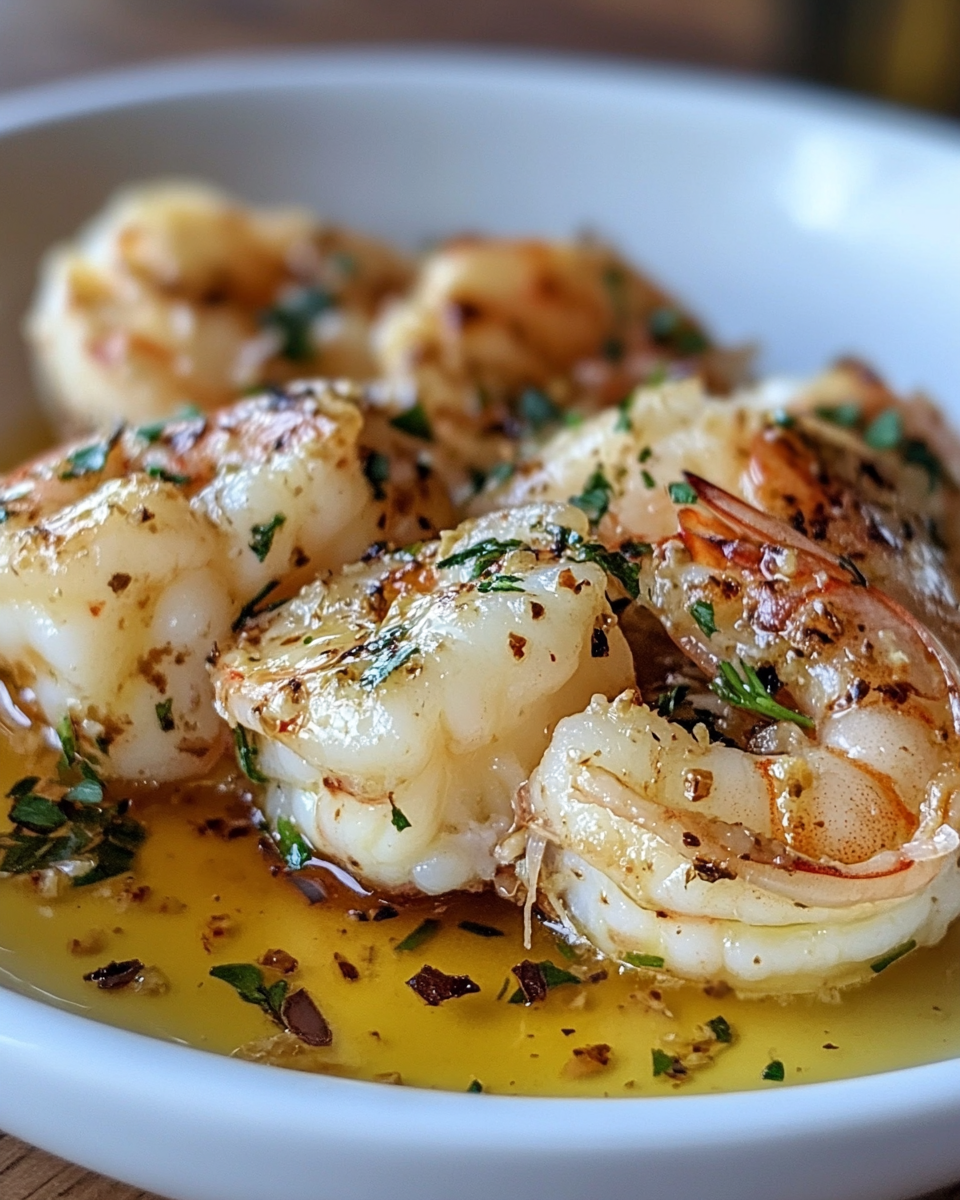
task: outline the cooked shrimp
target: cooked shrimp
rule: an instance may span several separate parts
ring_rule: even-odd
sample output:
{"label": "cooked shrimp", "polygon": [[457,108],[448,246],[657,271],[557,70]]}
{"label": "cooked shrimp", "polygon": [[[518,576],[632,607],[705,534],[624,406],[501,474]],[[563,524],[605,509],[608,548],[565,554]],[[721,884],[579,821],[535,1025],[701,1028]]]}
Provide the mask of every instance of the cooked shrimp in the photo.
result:
{"label": "cooked shrimp", "polygon": [[577,242],[464,238],[448,243],[425,258],[411,294],[388,309],[374,334],[387,385],[416,399],[440,441],[457,449],[465,461],[480,469],[513,454],[515,440],[555,424],[567,408],[593,409],[617,402],[638,381],[667,366],[706,370],[720,361],[701,326],[670,297],[605,246],[586,240]]}
{"label": "cooked shrimp", "polygon": [[250,773],[269,782],[265,806],[282,845],[302,861],[301,837],[319,854],[333,856],[376,887],[434,894],[480,884],[494,874],[493,846],[510,825],[512,797],[540,758],[558,718],[583,706],[596,691],[613,696],[632,678],[629,653],[606,599],[608,557],[585,539],[587,522],[576,509],[539,505],[470,522],[417,549],[381,555],[307,587],[279,613],[254,621],[213,666],[218,707],[238,733]]}
{"label": "cooked shrimp", "polygon": [[323,223],[303,210],[248,208],[214,189],[194,184],[157,182],[119,193],[74,242],[53,250],[46,260],[27,326],[42,393],[67,429],[90,429],[117,417],[136,422],[170,415],[188,403],[206,410],[231,402],[244,390],[309,374],[366,378],[374,369],[368,345],[368,325],[384,299],[405,287],[411,270],[406,259],[384,243]]}
{"label": "cooked shrimp", "polygon": [[292,593],[305,579],[357,557],[394,525],[392,513],[399,504],[398,526],[406,530],[415,500],[406,484],[393,484],[384,475],[372,480],[360,441],[363,420],[356,404],[328,389],[305,386],[250,400],[211,415],[117,430],[108,437],[52,452],[0,482],[0,671],[17,696],[28,690],[28,708],[51,725],[70,715],[83,748],[104,757],[103,773],[123,778],[178,778],[203,772],[221,751],[225,729],[214,711],[204,659],[244,610]]}
{"label": "cooked shrimp", "polygon": [[960,540],[952,533],[960,514],[960,494],[947,469],[918,432],[928,426],[924,403],[901,401],[870,376],[848,364],[804,385],[773,381],[725,400],[711,397],[693,380],[640,389],[615,411],[599,414],[576,429],[559,432],[505,484],[477,496],[470,510],[483,511],[506,505],[573,499],[595,517],[599,538],[614,547],[627,538],[656,541],[677,531],[678,503],[689,493],[682,476],[685,470],[710,477],[718,485],[805,533],[856,568],[930,626],[955,654],[960,654]]}
{"label": "cooked shrimp", "polygon": [[667,719],[676,695],[654,713],[630,692],[560,723],[521,808],[528,827],[527,878],[532,892],[538,884],[576,931],[615,958],[693,979],[721,979],[746,992],[801,992],[868,979],[894,955],[939,939],[960,908],[960,874],[957,870],[960,718],[960,673],[936,639],[887,595],[857,579],[834,557],[800,534],[696,477],[687,479],[699,503],[679,510],[681,532],[655,546],[641,574],[640,598],[713,686],[685,723]]}

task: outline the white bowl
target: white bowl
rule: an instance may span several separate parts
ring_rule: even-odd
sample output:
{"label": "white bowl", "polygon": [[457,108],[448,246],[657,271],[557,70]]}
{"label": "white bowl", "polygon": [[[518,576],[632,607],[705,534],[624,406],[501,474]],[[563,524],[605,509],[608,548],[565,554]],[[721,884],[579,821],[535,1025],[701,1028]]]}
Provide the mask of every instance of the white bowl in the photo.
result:
{"label": "white bowl", "polygon": [[[7,448],[33,412],[18,328],[42,249],[69,232],[121,183],[164,175],[198,175],[257,201],[295,201],[409,243],[463,229],[565,233],[586,225],[612,237],[691,300],[725,339],[759,338],[766,368],[809,371],[837,352],[853,349],[872,358],[901,385],[924,383],[960,415],[960,137],[945,125],[797,90],[680,72],[539,59],[466,55],[366,53],[234,59],[152,68],[29,91],[0,100],[0,382]],[[960,1177],[960,1062],[950,1061],[862,1079],[729,1095],[604,1101],[456,1095],[302,1075],[221,1058],[114,1029],[0,988],[0,1127],[85,1165],[180,1200],[258,1200],[273,1194],[346,1200],[479,1200],[506,1193],[539,1200],[636,1195],[752,1200],[893,1199]]]}

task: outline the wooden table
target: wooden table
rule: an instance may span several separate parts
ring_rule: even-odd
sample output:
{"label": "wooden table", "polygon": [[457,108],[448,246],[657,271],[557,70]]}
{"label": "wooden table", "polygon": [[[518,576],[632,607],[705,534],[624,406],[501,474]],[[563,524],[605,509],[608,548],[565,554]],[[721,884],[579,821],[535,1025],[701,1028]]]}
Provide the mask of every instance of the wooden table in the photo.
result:
{"label": "wooden table", "polygon": [[[471,4],[439,0],[281,0],[0,0],[0,91],[73,74],[162,57],[269,46],[385,42],[464,42],[662,57],[749,71],[775,72],[797,68],[804,12],[802,0],[635,0],[476,0]],[[146,1192],[90,1174],[0,1132],[0,1200],[152,1200]],[[959,1186],[936,1194],[937,1200],[960,1200]]]}

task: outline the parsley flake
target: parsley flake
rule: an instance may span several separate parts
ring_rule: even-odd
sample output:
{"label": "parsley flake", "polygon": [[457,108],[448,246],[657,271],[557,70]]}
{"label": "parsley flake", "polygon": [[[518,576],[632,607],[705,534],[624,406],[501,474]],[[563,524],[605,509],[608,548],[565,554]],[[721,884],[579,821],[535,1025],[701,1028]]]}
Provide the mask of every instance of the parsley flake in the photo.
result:
{"label": "parsley flake", "polygon": [[278,605],[272,604],[262,609],[257,608],[261,602],[279,586],[279,580],[274,579],[267,582],[250,601],[244,605],[232,624],[231,628],[233,632],[239,632],[246,622],[257,616],[269,611]]}
{"label": "parsley flake", "polygon": [[651,1050],[652,1060],[652,1072],[654,1077],[668,1074],[674,1069],[675,1063],[675,1058],[657,1047]]}
{"label": "parsley flake", "polygon": [[742,660],[740,664],[744,674],[742,679],[732,663],[725,661],[719,663],[719,674],[710,684],[711,690],[726,702],[774,721],[788,720],[804,728],[813,728],[815,723],[811,718],[780,705],[772,698],[754,669]]}
{"label": "parsley flake", "polygon": [[886,969],[895,962],[916,948],[917,944],[915,939],[912,939],[900,945],[881,958],[871,963],[870,968],[873,973],[878,974]]}
{"label": "parsley flake", "polygon": [[260,770],[258,765],[259,751],[255,744],[249,740],[247,732],[242,726],[236,725],[233,730],[237,761],[245,776],[253,782],[262,784],[266,784],[270,781]]}
{"label": "parsley flake", "polygon": [[470,562],[474,564],[470,578],[472,580],[476,579],[512,550],[523,547],[524,543],[516,539],[500,540],[488,537],[467,548],[436,562],[437,569],[444,569],[464,565]]}
{"label": "parsley flake", "polygon": [[721,1015],[711,1019],[706,1022],[707,1027],[712,1030],[716,1039],[719,1043],[730,1044],[733,1040],[733,1032],[727,1020]]}
{"label": "parsley flake", "polygon": [[665,964],[665,959],[661,956],[649,954],[645,954],[631,951],[624,954],[624,961],[630,965],[639,968],[662,969]]}
{"label": "parsley flake", "polygon": [[363,472],[372,489],[375,500],[380,501],[384,500],[387,494],[384,486],[390,479],[390,460],[386,455],[372,450],[365,458],[363,464]]}
{"label": "parsley flake", "polygon": [[853,429],[858,425],[861,419],[861,410],[860,405],[854,402],[848,402],[833,406],[818,406],[815,410],[816,417],[843,428]]}
{"label": "parsley flake", "polygon": [[691,485],[685,481],[672,482],[668,486],[668,492],[671,500],[677,504],[691,505],[697,503],[697,494]]}
{"label": "parsley flake", "polygon": [[158,465],[149,465],[146,469],[146,473],[149,477],[154,478],[177,485],[182,486],[191,483],[191,477],[187,475],[173,473]]}
{"label": "parsley flake", "polygon": [[785,1070],[783,1062],[779,1060],[773,1060],[766,1065],[761,1074],[762,1080],[782,1082],[785,1077]]}
{"label": "parsley flake", "polygon": [[546,393],[539,389],[531,386],[524,389],[519,398],[517,409],[520,418],[530,427],[533,432],[539,432],[545,427],[558,421],[562,415],[562,411]]}
{"label": "parsley flake", "polygon": [[441,927],[441,921],[434,918],[428,918],[423,921],[394,947],[396,952],[408,952],[418,948],[437,934]]}
{"label": "parsley flake", "polygon": [[477,590],[482,593],[488,593],[495,592],[500,593],[505,592],[522,593],[526,590],[521,586],[522,580],[520,576],[505,574],[480,579],[477,585]]}
{"label": "parsley flake", "polygon": [[312,330],[313,323],[322,313],[337,306],[333,294],[315,286],[295,289],[260,316],[263,325],[276,331],[281,336],[280,355],[293,362],[302,362],[311,358],[315,351]]}
{"label": "parsley flake", "polygon": [[258,559],[262,563],[271,550],[276,532],[286,521],[285,514],[278,512],[267,523],[257,524],[251,527],[252,538],[248,545]]}
{"label": "parsley flake", "polygon": [[95,443],[78,449],[70,453],[66,458],[67,468],[58,476],[62,480],[71,480],[91,474],[100,473],[104,470],[110,454],[122,434],[124,427],[121,423],[107,439]]}
{"label": "parsley flake", "polygon": [[660,716],[666,718],[673,715],[677,707],[683,703],[689,691],[689,687],[685,685],[677,685],[659,694],[656,703],[657,711]]}
{"label": "parsley flake", "polygon": [[426,412],[421,402],[417,400],[417,403],[390,419],[389,424],[394,428],[408,435],[422,440],[433,441],[433,434],[432,427]]}
{"label": "parsley flake", "polygon": [[411,827],[411,822],[399,807],[395,804],[391,797],[391,824],[399,833]]}
{"label": "parsley flake", "polygon": [[896,448],[903,439],[903,423],[901,415],[896,409],[889,409],[880,413],[867,427],[863,436],[867,445],[876,450],[887,450]]}
{"label": "parsley flake", "polygon": [[313,856],[313,851],[292,820],[282,815],[276,822],[276,833],[275,838],[280,853],[290,870],[298,871],[304,867]]}
{"label": "parsley flake", "polygon": [[596,525],[608,511],[613,489],[611,484],[598,466],[585,484],[584,489],[579,495],[569,497],[569,502],[586,514],[591,524]]}
{"label": "parsley flake", "polygon": [[706,601],[698,600],[691,605],[689,609],[690,614],[704,634],[709,638],[718,631],[715,621],[714,605]]}
{"label": "parsley flake", "polygon": [[155,710],[159,725],[163,732],[169,732],[174,730],[175,724],[172,714],[172,709],[173,701],[172,697],[168,697],[155,705]]}

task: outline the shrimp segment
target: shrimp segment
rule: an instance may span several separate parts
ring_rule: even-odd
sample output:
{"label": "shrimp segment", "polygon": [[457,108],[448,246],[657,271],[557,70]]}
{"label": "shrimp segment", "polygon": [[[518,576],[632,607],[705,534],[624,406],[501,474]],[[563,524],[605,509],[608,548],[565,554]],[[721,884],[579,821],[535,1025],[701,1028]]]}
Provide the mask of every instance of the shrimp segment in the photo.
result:
{"label": "shrimp segment", "polygon": [[[743,990],[799,992],[871,977],[870,964],[909,940],[922,945],[937,940],[960,909],[960,877],[957,872],[960,711],[957,667],[929,631],[886,595],[852,576],[842,563],[803,536],[694,476],[686,477],[699,503],[679,510],[681,533],[658,544],[642,570],[640,597],[688,658],[714,683],[713,708],[698,709],[690,729],[648,709],[633,692],[561,722],[523,802],[525,819],[535,837],[549,842],[538,884],[586,937],[617,958],[640,955],[683,977],[723,979]],[[728,720],[730,708],[740,714],[740,725]]]}
{"label": "shrimp segment", "polygon": [[104,757],[103,774],[124,778],[180,778],[202,773],[223,749],[225,728],[215,713],[204,660],[244,611],[292,593],[306,578],[355,558],[394,525],[392,514],[404,499],[400,525],[407,527],[410,496],[387,481],[374,487],[366,472],[358,405],[329,388],[306,386],[250,400],[211,415],[132,428],[47,454],[0,483],[0,673],[35,717],[54,725],[69,714],[85,752]]}
{"label": "shrimp segment", "polygon": [[27,326],[42,393],[68,430],[95,427],[115,418],[137,421],[167,416],[189,403],[208,410],[230,402],[243,390],[312,373],[367,379],[375,369],[368,345],[369,324],[384,299],[405,287],[411,269],[403,256],[379,241],[326,225],[305,211],[249,209],[214,189],[194,184],[156,182],[123,192],[69,245],[54,249],[47,258]]}
{"label": "shrimp segment", "polygon": [[335,857],[377,887],[436,893],[489,881],[495,870],[493,846],[510,824],[512,798],[543,752],[558,718],[584,705],[596,691],[612,696],[631,679],[630,655],[605,598],[609,580],[598,564],[557,550],[557,528],[584,538],[587,522],[576,509],[550,505],[502,513],[469,523],[416,550],[382,555],[304,589],[282,612],[253,624],[213,668],[218,705],[231,724],[243,726],[256,754],[257,770],[269,780],[266,810],[283,837],[283,820],[291,822],[317,851]]}

